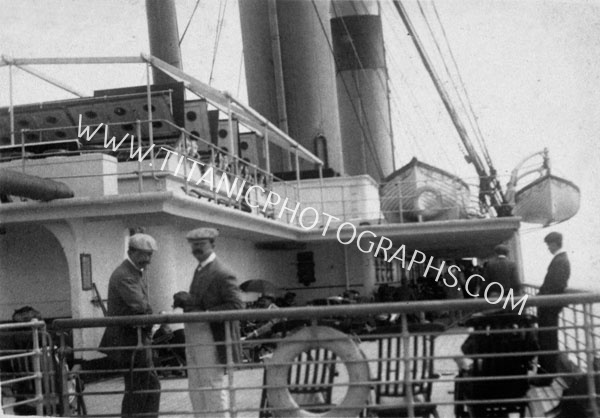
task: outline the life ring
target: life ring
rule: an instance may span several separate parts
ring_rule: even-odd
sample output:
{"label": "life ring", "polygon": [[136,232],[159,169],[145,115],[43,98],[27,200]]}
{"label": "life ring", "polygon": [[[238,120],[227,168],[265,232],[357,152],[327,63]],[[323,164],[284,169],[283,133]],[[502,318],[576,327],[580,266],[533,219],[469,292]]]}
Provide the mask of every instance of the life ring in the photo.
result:
{"label": "life ring", "polygon": [[[369,382],[369,366],[364,356],[356,344],[345,334],[332,328],[321,326],[312,326],[303,329],[282,341],[281,345],[277,348],[272,357],[267,363],[266,370],[267,397],[270,405],[276,410],[276,417],[298,417],[302,418],[321,417],[342,417],[358,416],[366,405],[370,394],[371,386]],[[302,353],[317,348],[323,348],[331,351],[342,360],[347,369],[349,380],[347,393],[341,403],[322,414],[315,414],[301,408],[295,400],[289,390],[288,375],[293,361]]]}
{"label": "life ring", "polygon": [[[424,220],[429,220],[439,216],[447,209],[444,205],[442,194],[439,189],[431,186],[424,186],[417,189],[415,193],[415,197],[412,202],[413,209],[412,213],[416,218],[420,217]],[[425,207],[420,201],[421,197],[426,194],[434,195],[437,206]]]}

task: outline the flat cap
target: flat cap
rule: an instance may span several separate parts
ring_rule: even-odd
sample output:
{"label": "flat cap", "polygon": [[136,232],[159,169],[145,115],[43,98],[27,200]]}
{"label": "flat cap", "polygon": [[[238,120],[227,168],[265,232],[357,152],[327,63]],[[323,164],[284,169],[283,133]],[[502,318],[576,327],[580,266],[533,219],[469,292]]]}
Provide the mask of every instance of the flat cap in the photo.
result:
{"label": "flat cap", "polygon": [[562,245],[563,236],[561,233],[554,231],[555,232],[551,232],[545,236],[544,240],[546,243],[551,242],[558,243]]}
{"label": "flat cap", "polygon": [[149,235],[141,233],[136,233],[129,238],[129,248],[145,251],[157,251],[157,244],[154,238]]}
{"label": "flat cap", "polygon": [[189,241],[201,240],[206,239],[213,239],[218,238],[219,234],[218,230],[211,228],[198,228],[191,231],[186,235],[186,239]]}

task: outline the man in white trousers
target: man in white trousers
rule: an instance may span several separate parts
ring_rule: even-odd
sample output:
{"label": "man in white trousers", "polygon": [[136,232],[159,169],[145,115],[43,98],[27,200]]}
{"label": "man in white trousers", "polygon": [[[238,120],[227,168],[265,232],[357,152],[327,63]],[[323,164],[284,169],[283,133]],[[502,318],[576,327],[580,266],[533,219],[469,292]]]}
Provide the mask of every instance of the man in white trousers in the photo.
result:
{"label": "man in white trousers", "polygon": [[[193,344],[186,349],[190,395],[196,417],[228,417],[228,393],[225,387],[227,356],[227,348],[225,344],[225,323],[219,322],[208,323],[199,322],[195,323],[186,323],[186,343]],[[181,307],[187,312],[243,309],[243,306],[235,277],[216,256],[214,249],[218,231],[212,228],[199,228],[189,232],[186,237],[199,264],[195,271],[189,292],[179,292],[174,295],[174,307]],[[238,322],[231,323],[232,358],[233,362],[239,362],[241,357],[239,346],[240,335]]]}

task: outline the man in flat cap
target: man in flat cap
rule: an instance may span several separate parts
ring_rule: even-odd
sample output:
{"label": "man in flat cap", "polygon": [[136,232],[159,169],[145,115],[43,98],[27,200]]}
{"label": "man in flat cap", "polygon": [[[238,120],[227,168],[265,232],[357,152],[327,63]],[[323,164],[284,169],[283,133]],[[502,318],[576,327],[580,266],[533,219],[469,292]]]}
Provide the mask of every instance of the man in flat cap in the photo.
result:
{"label": "man in flat cap", "polygon": [[[551,232],[544,239],[548,249],[554,256],[550,263],[543,283],[538,293],[540,295],[561,294],[565,292],[570,274],[570,264],[566,252],[562,249],[563,239],[562,234],[555,232]],[[538,324],[540,328],[545,327],[558,327],[558,321],[560,312],[562,307],[549,306],[547,307],[538,307]],[[539,341],[541,350],[558,350],[558,329],[551,329],[539,332]],[[539,364],[543,372],[550,373],[556,373],[557,369],[557,354],[539,355]],[[552,383],[552,377],[544,380],[540,379],[536,383],[539,385]]]}
{"label": "man in flat cap", "polygon": [[[129,326],[115,326],[107,327],[100,344],[101,348],[132,346],[136,347],[140,343],[145,347],[139,347],[134,350],[108,350],[104,351],[118,368],[130,369],[124,374],[125,391],[122,403],[121,413],[123,417],[130,417],[141,413],[146,417],[158,417],[160,398],[160,384],[157,374],[154,370],[145,370],[139,371],[135,369],[153,369],[153,365],[150,347],[151,343],[151,326],[141,328],[141,335],[142,341],[138,342],[137,327]],[[149,304],[147,283],[143,274],[146,267],[150,264],[153,252],[157,250],[156,240],[147,234],[137,233],[129,238],[127,257],[116,269],[112,274],[109,281],[107,316],[147,315],[152,313],[152,309]]]}
{"label": "man in flat cap", "polygon": [[496,282],[502,285],[503,294],[505,294],[512,288],[515,295],[519,295],[522,287],[516,264],[512,261],[508,259],[509,249],[507,245],[501,244],[494,248],[495,257],[489,260],[486,264],[482,275],[488,283]]}
{"label": "man in flat cap", "polygon": [[[227,393],[224,389],[228,347],[223,344],[225,340],[225,324],[221,322],[199,323],[186,323],[186,341],[192,343],[200,341],[203,345],[190,346],[187,350],[188,376],[192,406],[197,417],[227,417],[228,400]],[[218,236],[218,230],[211,228],[199,228],[189,232],[186,237],[192,249],[192,253],[199,263],[195,271],[189,292],[179,292],[174,295],[174,307],[182,307],[185,312],[227,310],[241,309],[243,308],[235,276],[223,265],[214,252],[215,240]],[[232,361],[239,362],[241,357],[238,342],[240,338],[239,323],[231,323],[232,351]],[[221,390],[202,391],[198,388],[207,387]],[[195,370],[194,366],[205,367]],[[204,345],[215,342],[216,345]]]}

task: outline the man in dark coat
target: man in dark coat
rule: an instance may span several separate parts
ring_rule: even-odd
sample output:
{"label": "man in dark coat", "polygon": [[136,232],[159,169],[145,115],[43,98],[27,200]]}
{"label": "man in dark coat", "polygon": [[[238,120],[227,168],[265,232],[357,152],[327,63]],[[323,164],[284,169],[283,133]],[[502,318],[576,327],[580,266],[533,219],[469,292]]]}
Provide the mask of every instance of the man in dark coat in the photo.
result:
{"label": "man in dark coat", "polygon": [[[158,417],[160,398],[160,384],[157,374],[154,370],[137,371],[138,368],[154,368],[150,347],[151,343],[151,325],[141,329],[141,341],[138,341],[137,328],[132,326],[115,326],[107,327],[100,344],[100,348],[123,347],[138,347],[134,350],[102,350],[114,363],[117,367],[131,369],[124,373],[125,392],[122,403],[122,417],[128,417],[143,413],[145,417]],[[156,242],[151,236],[144,234],[135,234],[130,237],[127,257],[112,274],[109,281],[107,316],[123,316],[152,314],[148,299],[148,287],[143,272],[150,263],[153,252],[157,249]],[[137,391],[152,391],[143,393]]]}
{"label": "man in dark coat", "polygon": [[[549,250],[554,256],[549,266],[543,283],[539,291],[538,295],[560,294],[565,292],[570,274],[570,264],[566,253],[562,248],[563,236],[557,232],[552,232],[544,238]],[[538,307],[538,324],[540,328],[545,327],[558,327],[558,319],[562,307],[551,307]],[[558,350],[558,329],[552,329],[539,332],[539,341],[541,350]],[[555,373],[557,370],[557,354],[539,355],[539,364],[543,371],[547,373]],[[552,379],[547,379],[550,384]]]}
{"label": "man in dark coat", "polygon": [[522,286],[519,277],[516,264],[512,261],[508,259],[509,249],[506,245],[500,244],[495,247],[494,250],[496,256],[488,261],[484,269],[483,276],[488,283],[496,282],[500,284],[504,290],[504,295],[506,295],[509,289],[513,289],[514,294],[520,295]]}
{"label": "man in dark coat", "polygon": [[[188,347],[187,352],[189,370],[188,375],[191,399],[195,415],[214,418],[228,416],[224,410],[228,408],[227,393],[224,389],[227,359],[226,332],[226,324],[221,322],[213,322],[209,324],[199,322],[197,323],[186,323],[186,342],[200,344]],[[186,237],[192,248],[192,253],[199,263],[194,274],[189,293],[181,291],[174,295],[174,307],[182,307],[185,312],[243,309],[236,277],[223,265],[214,252],[215,240],[218,235],[218,230],[210,228],[199,228],[188,233]],[[239,323],[231,323],[232,361],[237,363],[241,358],[239,346],[240,335]],[[201,387],[210,387],[221,390],[202,391]],[[204,367],[199,369],[194,367]]]}

